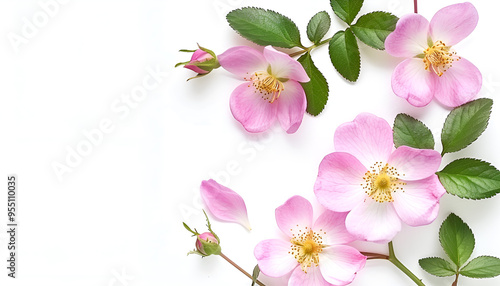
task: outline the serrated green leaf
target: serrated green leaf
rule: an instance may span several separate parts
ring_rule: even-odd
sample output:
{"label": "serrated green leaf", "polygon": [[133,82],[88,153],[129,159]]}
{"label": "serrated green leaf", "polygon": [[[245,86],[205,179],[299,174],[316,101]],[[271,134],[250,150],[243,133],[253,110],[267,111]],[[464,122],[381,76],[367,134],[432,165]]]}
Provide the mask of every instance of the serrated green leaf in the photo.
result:
{"label": "serrated green leaf", "polygon": [[472,260],[459,271],[461,275],[473,278],[488,278],[495,277],[500,275],[500,259],[496,257],[488,256],[480,256]]}
{"label": "serrated green leaf", "polygon": [[363,15],[359,18],[355,24],[351,26],[353,32],[361,41],[370,46],[376,49],[383,50],[385,49],[384,43],[386,38],[390,33],[394,31],[399,18],[394,15],[390,13],[386,12],[377,11]]}
{"label": "serrated green leaf", "polygon": [[327,12],[321,11],[314,15],[310,20],[307,26],[307,35],[310,41],[316,44],[320,42],[328,31],[331,25],[331,21],[330,17]]}
{"label": "serrated green leaf", "polygon": [[474,248],[475,242],[474,236],[471,229],[469,227],[463,220],[454,214],[452,212],[442,224],[439,231],[439,238],[442,246],[448,256],[457,267],[461,267],[470,257]]}
{"label": "serrated green leaf", "polygon": [[393,138],[395,147],[397,148],[401,146],[407,146],[420,149],[434,149],[434,144],[435,144],[433,136],[431,132],[427,127],[427,126],[420,121],[406,114],[398,114],[395,119],[393,129]]}
{"label": "serrated green leaf", "polygon": [[329,53],[332,64],[341,75],[348,80],[353,82],[357,80],[359,76],[361,62],[360,55],[356,39],[354,35],[348,27],[345,31],[340,31],[335,34],[332,38],[329,43]]}
{"label": "serrated green leaf", "polygon": [[230,11],[226,17],[229,25],[243,37],[259,45],[269,45],[286,48],[291,48],[299,46],[302,47],[300,39],[300,33],[295,23],[289,18],[271,10],[261,9],[263,8],[247,7]]}
{"label": "serrated green leaf", "polygon": [[301,83],[306,95],[307,103],[307,107],[306,111],[311,115],[316,116],[320,114],[323,110],[328,100],[329,92],[329,88],[326,79],[323,75],[317,68],[312,60],[310,53],[306,53],[299,58],[297,62],[300,62],[304,68],[310,79],[310,82]]}
{"label": "serrated green leaf", "polygon": [[252,282],[251,286],[254,286],[257,281],[260,274],[260,269],[258,265],[258,264],[254,267],[252,275]]}
{"label": "serrated green leaf", "polygon": [[441,136],[443,148],[442,154],[454,152],[458,151],[466,147],[476,140],[483,132],[487,128],[493,102],[491,99],[483,98],[469,102],[452,110],[445,121]]}
{"label": "serrated green leaf", "polygon": [[492,197],[500,192],[500,172],[493,166],[489,163],[477,159],[463,158],[454,161],[447,165],[443,170],[438,172],[437,174],[442,184],[448,193],[464,198],[471,199],[482,199]]}
{"label": "serrated green leaf", "polygon": [[452,268],[454,267],[447,261],[441,258],[435,257],[431,257],[429,258],[419,259],[419,264],[424,270],[432,275],[440,277],[444,277],[456,275],[457,270]]}
{"label": "serrated green leaf", "polygon": [[330,3],[333,10],[337,16],[345,22],[350,25],[359,12],[363,4],[363,0],[331,0]]}

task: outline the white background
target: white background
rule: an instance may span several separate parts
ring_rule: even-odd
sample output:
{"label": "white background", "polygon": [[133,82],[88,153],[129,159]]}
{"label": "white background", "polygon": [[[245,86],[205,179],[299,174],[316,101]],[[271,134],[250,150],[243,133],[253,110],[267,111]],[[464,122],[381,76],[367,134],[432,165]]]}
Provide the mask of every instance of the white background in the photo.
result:
{"label": "white background", "polygon": [[[293,195],[299,194],[312,201],[318,216],[320,209],[312,192],[320,160],[333,150],[333,134],[339,124],[352,120],[360,112],[372,112],[392,123],[397,113],[405,112],[424,121],[436,136],[436,150],[441,151],[439,134],[448,110],[434,101],[424,108],[414,108],[391,92],[390,74],[400,60],[361,44],[362,68],[358,83],[352,84],[342,79],[331,66],[326,46],[313,52],[313,59],[326,76],[330,86],[330,98],[324,112],[316,118],[306,115],[297,133],[288,136],[277,126],[267,133],[258,135],[248,134],[232,116],[228,105],[230,93],[240,82],[221,68],[205,78],[185,82],[193,73],[186,69],[172,67],[178,62],[189,60],[190,54],[179,53],[178,49],[194,49],[198,43],[219,53],[234,45],[249,44],[230,29],[223,17],[229,10],[245,6],[256,6],[276,10],[292,18],[302,30],[303,42],[309,44],[304,33],[309,17],[324,9],[332,16],[332,28],[328,36],[345,27],[333,14],[327,0],[315,0],[303,2],[254,0],[122,1],[72,1],[52,7],[49,17],[41,6],[49,0],[31,1],[0,1],[0,133],[0,185],[4,190],[0,196],[0,261],[0,285],[121,285],[250,285],[249,280],[219,257],[185,256],[194,246],[195,239],[181,226],[183,221],[202,232],[204,223],[199,196],[199,185],[203,179],[214,178],[240,193],[246,202],[253,230],[249,232],[239,225],[213,221],[213,228],[221,238],[223,252],[250,272],[254,266],[253,248],[258,241],[279,236],[273,210]],[[414,228],[405,226],[393,241],[398,257],[429,285],[451,285],[452,278],[434,278],[419,268],[418,259],[430,256],[445,256],[438,243],[438,226],[451,211],[465,220],[475,233],[476,245],[473,255],[500,255],[499,239],[500,197],[481,201],[467,201],[445,194],[437,220],[429,226]],[[459,54],[477,65],[483,74],[483,87],[478,97],[497,98],[500,91],[496,34],[500,4],[494,1],[473,1],[481,17],[476,30],[455,48]],[[18,280],[9,279],[4,265],[7,258],[5,225],[6,217],[6,176],[12,173],[18,174],[19,186]],[[499,143],[500,105],[495,103],[489,127],[479,140],[463,151],[445,156],[442,167],[455,158],[468,157],[481,158],[500,168]],[[413,285],[410,280],[386,261],[369,261],[351,285]],[[398,16],[413,12],[413,0],[366,1],[361,13],[379,10],[391,11]],[[429,19],[439,9],[455,1],[420,1],[419,12]],[[79,146],[88,152],[79,160],[74,160],[58,177],[53,165],[68,164],[66,157]],[[491,286],[500,284],[500,278],[480,280],[461,278],[459,285]],[[97,130],[103,120],[109,124],[105,134],[91,145],[84,134]],[[128,108],[125,102],[132,92],[139,91],[145,78],[150,90]],[[387,245],[356,243],[363,251],[387,253]],[[269,285],[283,285],[285,280],[261,278]],[[11,43],[13,34],[26,39],[17,46]],[[156,82],[150,78],[151,70],[162,71]],[[29,30],[27,22],[38,24]]]}

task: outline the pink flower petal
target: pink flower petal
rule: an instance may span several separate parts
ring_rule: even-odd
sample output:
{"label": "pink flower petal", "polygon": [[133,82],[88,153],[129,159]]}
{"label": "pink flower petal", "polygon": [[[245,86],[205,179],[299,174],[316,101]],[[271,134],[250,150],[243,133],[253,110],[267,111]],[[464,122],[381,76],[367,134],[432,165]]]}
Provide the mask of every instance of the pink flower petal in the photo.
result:
{"label": "pink flower petal", "polygon": [[468,2],[448,6],[441,9],[432,17],[430,24],[430,34],[433,41],[437,41],[439,40],[443,42],[448,46],[452,46],[458,43],[469,35],[475,28],[478,22],[478,13],[474,5]]}
{"label": "pink flower petal", "polygon": [[323,239],[323,244],[329,245],[333,245],[346,244],[351,242],[355,240],[355,239],[347,230],[345,226],[345,220],[348,213],[339,213],[327,210],[321,214],[315,222],[313,228],[314,231],[320,233]]}
{"label": "pink flower petal", "polygon": [[207,181],[202,181],[200,189],[201,196],[208,209],[213,216],[219,220],[238,223],[247,228],[251,229],[249,222],[245,203],[241,196],[227,187],[221,185],[213,180],[211,179]]}
{"label": "pink flower petal", "polygon": [[290,237],[294,234],[299,232],[299,230],[304,231],[305,227],[312,228],[313,212],[312,206],[308,200],[300,196],[294,196],[289,199],[282,205],[277,208],[275,212],[276,221],[278,226],[282,231],[285,234]]}
{"label": "pink flower petal", "polygon": [[385,41],[385,48],[388,53],[396,57],[401,57],[410,58],[422,53],[428,46],[427,42],[429,23],[424,17],[418,14],[409,14],[400,18],[396,26],[395,31],[388,35]]}
{"label": "pink flower petal", "polygon": [[422,59],[414,58],[404,60],[398,65],[393,72],[391,81],[393,92],[398,96],[405,99],[414,106],[419,107],[425,106],[432,100],[434,91],[434,83],[436,75],[433,73],[426,70]]}
{"label": "pink flower petal", "polygon": [[199,74],[204,74],[209,72],[207,71],[202,69],[194,65],[188,65],[190,64],[186,65],[183,67],[191,70]]}
{"label": "pink flower petal", "polygon": [[200,49],[197,49],[193,54],[191,58],[191,61],[203,62],[204,61],[209,60],[213,58],[213,56],[209,53]]}
{"label": "pink flower petal", "polygon": [[323,277],[319,268],[320,267],[313,266],[308,268],[307,273],[302,270],[301,267],[297,267],[293,272],[288,283],[288,286],[334,286],[326,281]]}
{"label": "pink flower petal", "polygon": [[473,99],[480,91],[482,84],[482,75],[475,65],[463,58],[462,58],[456,62],[440,77],[436,79],[435,94],[436,99],[441,103],[449,107],[456,107],[465,103]]}
{"label": "pink flower petal", "polygon": [[307,82],[310,80],[307,74],[301,64],[292,58],[287,54],[280,52],[276,50],[270,46],[265,47],[263,54],[265,58],[271,67],[271,72],[275,77],[287,79],[300,82]]}
{"label": "pink flower petal", "polygon": [[256,258],[261,272],[270,277],[280,277],[286,275],[299,265],[295,258],[288,252],[291,250],[291,243],[284,240],[275,239],[261,241],[257,244],[254,250],[254,255]]}
{"label": "pink flower petal", "polygon": [[334,144],[337,152],[346,152],[356,157],[367,169],[377,162],[386,162],[392,152],[393,144],[392,128],[385,120],[369,113],[361,113],[351,122],[345,123],[337,128],[334,137]]}
{"label": "pink flower petal", "polygon": [[394,151],[388,161],[390,166],[395,168],[400,175],[399,177],[404,180],[420,180],[430,176],[437,172],[441,162],[441,155],[436,151],[428,149],[418,149],[406,146],[401,146]]}
{"label": "pink flower petal", "polygon": [[356,249],[350,246],[341,245],[325,248],[319,255],[319,266],[323,278],[330,283],[336,285],[346,285],[352,282],[355,277],[357,272],[361,270],[365,265],[367,258]]}
{"label": "pink flower petal", "polygon": [[291,80],[284,83],[284,90],[279,98],[274,102],[278,105],[277,110],[277,117],[282,127],[286,132],[290,134],[296,132],[300,125],[302,121],[307,105],[305,93],[302,87],[298,82]]}
{"label": "pink flower petal", "polygon": [[315,195],[320,203],[327,208],[334,211],[341,212],[349,211],[359,203],[363,201],[365,194],[360,184],[364,183],[363,177],[367,170],[354,156],[348,153],[335,152],[326,156],[320,164],[317,179],[314,188]]}
{"label": "pink flower petal", "polygon": [[238,120],[248,132],[262,132],[270,128],[276,119],[277,107],[279,105],[269,103],[269,101],[260,97],[259,93],[255,90],[254,86],[247,82],[240,85],[232,92],[230,99],[230,105],[231,111],[236,120]]}
{"label": "pink flower petal", "polygon": [[238,46],[229,49],[222,54],[217,57],[220,64],[223,68],[241,78],[248,78],[252,74],[257,71],[266,71],[268,67],[268,64],[264,57],[262,53],[252,48],[245,46]]}
{"label": "pink flower petal", "polygon": [[404,192],[398,191],[393,194],[394,201],[393,205],[398,215],[402,221],[411,226],[417,226],[426,225],[434,221],[439,211],[439,201],[446,191],[441,184],[436,174],[431,176],[432,177],[417,181],[406,181],[407,185],[403,186]]}
{"label": "pink flower petal", "polygon": [[380,243],[386,243],[392,240],[396,234],[401,230],[401,222],[392,204],[390,203],[379,203],[372,199],[367,197],[365,202],[361,203],[357,206],[347,215],[346,222],[346,226],[348,231],[360,240],[363,240]]}

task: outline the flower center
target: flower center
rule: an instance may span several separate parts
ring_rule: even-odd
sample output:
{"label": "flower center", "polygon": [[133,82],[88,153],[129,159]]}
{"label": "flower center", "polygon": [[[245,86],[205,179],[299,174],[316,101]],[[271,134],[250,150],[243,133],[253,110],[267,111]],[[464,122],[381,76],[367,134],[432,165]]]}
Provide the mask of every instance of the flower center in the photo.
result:
{"label": "flower center", "polygon": [[305,227],[305,231],[299,230],[298,235],[294,234],[291,240],[291,251],[288,252],[293,256],[301,266],[301,268],[306,274],[309,267],[318,266],[319,264],[319,253],[321,253],[324,247],[322,235],[327,234],[321,230],[319,233]]}
{"label": "flower center", "polygon": [[393,202],[394,200],[391,193],[398,191],[398,190],[403,191],[403,186],[407,184],[401,181],[400,180],[401,175],[397,172],[396,168],[392,167],[387,164],[383,165],[382,162],[376,162],[365,174],[363,178],[365,182],[361,184],[361,185],[369,197],[380,203],[387,202]]}
{"label": "flower center", "polygon": [[284,89],[284,86],[281,80],[277,78],[268,72],[264,71],[259,71],[251,75],[250,78],[244,78],[245,80],[249,80],[255,88],[255,93],[260,93],[261,97],[265,100],[269,101],[269,103],[273,103],[277,99],[278,99],[281,93]]}
{"label": "flower center", "polygon": [[447,46],[441,41],[436,41],[433,46],[428,48],[423,52],[424,56],[423,61],[425,65],[425,70],[432,71],[439,76],[441,76],[451,67],[453,62],[461,59],[461,57],[457,56],[456,52],[451,49],[451,46]]}

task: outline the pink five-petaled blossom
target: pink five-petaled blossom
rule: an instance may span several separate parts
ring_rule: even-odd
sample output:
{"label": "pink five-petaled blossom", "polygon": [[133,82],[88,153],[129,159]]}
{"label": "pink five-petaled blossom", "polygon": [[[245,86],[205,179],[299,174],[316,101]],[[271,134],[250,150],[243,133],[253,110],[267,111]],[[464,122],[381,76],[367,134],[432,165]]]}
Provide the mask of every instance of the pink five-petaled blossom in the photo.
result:
{"label": "pink five-petaled blossom", "polygon": [[226,187],[221,185],[214,180],[211,179],[207,181],[202,181],[200,191],[202,199],[212,215],[219,220],[238,223],[250,230],[251,228],[249,222],[245,203],[241,196],[232,190]]}
{"label": "pink five-petaled blossom", "polygon": [[280,277],[292,272],[288,285],[293,286],[298,285],[314,286],[346,285],[352,282],[357,272],[364,267],[367,258],[354,248],[345,244],[354,241],[353,237],[347,231],[345,227],[345,213],[337,213],[327,210],[320,215],[313,224],[313,209],[309,201],[299,196],[294,196],[276,209],[275,215],[278,226],[288,239],[273,239],[261,241],[255,248],[254,253],[261,272],[270,277]]}
{"label": "pink five-petaled blossom", "polygon": [[381,243],[391,241],[401,228],[401,220],[411,226],[419,226],[429,224],[436,218],[439,208],[439,200],[445,192],[436,174],[441,162],[441,156],[437,151],[426,149],[417,149],[406,146],[402,146],[394,150],[393,143],[393,134],[390,125],[383,119],[367,113],[362,113],[356,117],[354,121],[343,124],[337,128],[334,137],[335,152],[325,156],[320,165],[317,179],[314,188],[315,193],[320,203],[332,211],[343,212],[349,212],[346,219],[346,229],[359,239]]}
{"label": "pink five-petaled blossom", "polygon": [[278,51],[269,46],[264,48],[263,53],[247,46],[237,46],[229,49],[218,57],[222,67],[246,82],[237,87],[230,96],[230,107],[233,115],[243,126],[249,132],[262,132],[270,128],[277,118],[282,128],[288,133],[296,132],[302,121],[306,107],[306,100],[305,93],[299,82],[308,82],[309,78],[301,64],[286,54]]}
{"label": "pink five-petaled blossom", "polygon": [[408,58],[397,66],[392,75],[392,89],[397,96],[404,98],[411,104],[418,107],[427,105],[434,97],[441,103],[449,107],[456,107],[471,100],[480,90],[482,83],[482,77],[480,71],[470,62],[457,54],[452,47],[470,34],[476,26],[478,21],[478,12],[471,3],[466,2],[445,7],[438,11],[430,21],[418,14],[405,15],[398,21],[395,31],[388,36],[385,42],[386,51],[393,56]]}

